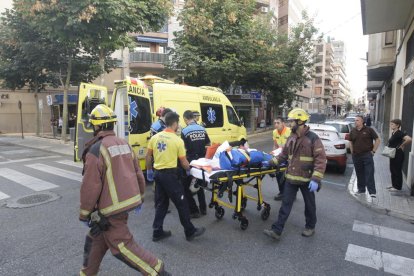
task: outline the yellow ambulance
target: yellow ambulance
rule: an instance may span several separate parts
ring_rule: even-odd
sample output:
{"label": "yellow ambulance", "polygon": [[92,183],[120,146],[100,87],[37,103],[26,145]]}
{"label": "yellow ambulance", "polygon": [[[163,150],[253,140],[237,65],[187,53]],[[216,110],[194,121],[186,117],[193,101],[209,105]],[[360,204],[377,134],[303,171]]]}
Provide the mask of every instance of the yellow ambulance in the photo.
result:
{"label": "yellow ambulance", "polygon": [[[221,143],[227,140],[234,144],[244,142],[247,138],[246,129],[240,121],[230,101],[218,88],[206,87],[197,87],[175,84],[167,80],[152,76],[147,76],[140,79],[128,78],[122,81],[115,81],[116,87],[113,93],[111,107],[117,115],[118,121],[115,127],[115,131],[118,137],[125,138],[133,148],[140,160],[141,169],[145,169],[145,157],[150,136],[150,127],[153,121],[158,120],[155,114],[156,110],[161,107],[169,108],[180,114],[180,127],[185,127],[182,117],[185,110],[199,111],[201,120],[207,131],[212,142]],[[109,105],[107,87],[90,84],[82,83],[79,87],[78,107],[74,161],[80,161],[85,142],[93,137],[93,128],[88,122],[90,112],[97,104],[104,103]]]}

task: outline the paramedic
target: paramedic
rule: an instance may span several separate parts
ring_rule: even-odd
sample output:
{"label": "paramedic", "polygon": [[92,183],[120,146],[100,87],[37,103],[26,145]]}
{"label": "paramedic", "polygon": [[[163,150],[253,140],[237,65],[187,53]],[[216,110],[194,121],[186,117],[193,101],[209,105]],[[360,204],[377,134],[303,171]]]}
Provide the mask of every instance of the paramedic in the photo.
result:
{"label": "paramedic", "polygon": [[[204,233],[205,227],[195,228],[190,219],[188,204],[184,195],[184,190],[182,185],[179,180],[179,172],[177,166],[177,160],[179,160],[182,167],[188,172],[190,167],[186,157],[184,143],[176,134],[179,123],[179,115],[174,112],[168,112],[165,117],[166,129],[152,137],[148,144],[148,149],[146,157],[147,173],[147,178],[153,174],[155,180],[157,184],[156,193],[156,207],[155,216],[153,224],[153,241],[158,241],[171,236],[171,231],[164,231],[163,226],[165,216],[166,216],[169,204],[169,198],[173,202],[177,209],[181,223],[184,228],[186,239],[190,241]],[[152,167],[156,172],[153,173]],[[154,159],[154,164],[151,163]]]}
{"label": "paramedic", "polygon": [[[278,117],[274,120],[274,124],[275,128],[273,132],[273,138],[274,144],[273,149],[275,150],[279,148],[283,149],[285,145],[287,140],[291,133],[291,129],[285,125],[284,119],[282,117]],[[278,183],[279,190],[279,194],[274,197],[274,200],[282,200],[285,182],[285,173],[283,172],[280,172],[276,173],[276,179]]]}
{"label": "paramedic", "polygon": [[314,133],[305,124],[309,117],[306,111],[300,108],[296,108],[288,113],[288,120],[290,123],[292,134],[288,139],[282,153],[278,156],[273,158],[271,162],[277,165],[288,160],[288,166],[286,172],[286,182],[282,202],[277,221],[272,225],[271,229],[264,230],[264,234],[276,240],[279,240],[286,222],[290,213],[298,190],[300,190],[304,199],[306,224],[301,236],[310,237],[315,233],[316,215],[315,191],[319,191],[326,167],[326,157],[324,148],[319,137]]}
{"label": "paramedic", "polygon": [[166,128],[165,121],[165,116],[168,112],[172,112],[172,110],[168,108],[161,107],[157,109],[156,115],[160,118],[150,126],[150,135],[151,137],[158,133],[162,131]]}

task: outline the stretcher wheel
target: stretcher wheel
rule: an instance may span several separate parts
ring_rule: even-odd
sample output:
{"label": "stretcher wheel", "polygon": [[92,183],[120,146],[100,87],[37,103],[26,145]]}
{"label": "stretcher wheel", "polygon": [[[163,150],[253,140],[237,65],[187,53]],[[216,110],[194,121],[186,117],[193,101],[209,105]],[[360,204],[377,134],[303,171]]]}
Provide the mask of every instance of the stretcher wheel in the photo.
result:
{"label": "stretcher wheel", "polygon": [[219,207],[216,208],[215,215],[217,219],[222,219],[225,213],[224,207],[223,209],[220,205]]}
{"label": "stretcher wheel", "polygon": [[240,227],[242,230],[246,230],[248,227],[249,223],[247,219],[246,218],[242,218],[240,221]]}
{"label": "stretcher wheel", "polygon": [[264,221],[268,219],[269,218],[270,212],[269,208],[264,208],[261,213],[261,217],[263,221],[264,219]]}

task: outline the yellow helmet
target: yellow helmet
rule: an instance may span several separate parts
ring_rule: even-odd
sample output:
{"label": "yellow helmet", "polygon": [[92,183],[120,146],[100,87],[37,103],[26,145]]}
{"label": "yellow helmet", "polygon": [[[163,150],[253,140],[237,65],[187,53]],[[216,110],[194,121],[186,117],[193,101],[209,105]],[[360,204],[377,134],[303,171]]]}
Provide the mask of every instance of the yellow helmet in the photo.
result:
{"label": "yellow helmet", "polygon": [[308,113],[304,110],[300,108],[295,108],[289,112],[288,116],[288,120],[299,120],[304,122],[308,120],[309,120],[310,117]]}
{"label": "yellow helmet", "polygon": [[97,125],[101,125],[106,123],[115,122],[117,121],[116,116],[111,108],[104,104],[99,104],[92,110],[89,121],[91,124],[97,126]]}

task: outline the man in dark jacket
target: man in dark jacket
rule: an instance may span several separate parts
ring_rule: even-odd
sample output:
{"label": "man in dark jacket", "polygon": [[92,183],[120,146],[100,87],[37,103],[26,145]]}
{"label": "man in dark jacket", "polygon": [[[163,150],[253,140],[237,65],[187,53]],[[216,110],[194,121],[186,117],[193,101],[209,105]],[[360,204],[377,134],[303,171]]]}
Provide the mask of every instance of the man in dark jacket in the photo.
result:
{"label": "man in dark jacket", "polygon": [[264,230],[264,234],[276,240],[280,239],[285,224],[291,211],[298,190],[301,191],[305,204],[305,212],[306,222],[304,231],[302,232],[302,236],[309,237],[315,233],[316,217],[316,205],[314,192],[319,190],[321,186],[321,182],[326,168],[326,159],[325,150],[320,139],[315,133],[311,132],[309,127],[305,125],[306,121],[310,118],[307,112],[299,108],[294,108],[288,115],[292,132],[286,143],[281,154],[270,161],[276,165],[288,161],[289,163],[286,172],[286,182],[284,190],[284,194],[277,221],[273,223],[271,229]]}

